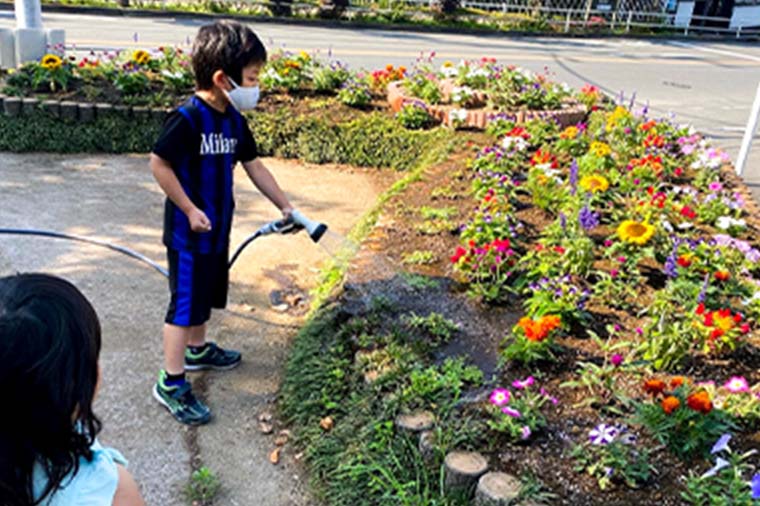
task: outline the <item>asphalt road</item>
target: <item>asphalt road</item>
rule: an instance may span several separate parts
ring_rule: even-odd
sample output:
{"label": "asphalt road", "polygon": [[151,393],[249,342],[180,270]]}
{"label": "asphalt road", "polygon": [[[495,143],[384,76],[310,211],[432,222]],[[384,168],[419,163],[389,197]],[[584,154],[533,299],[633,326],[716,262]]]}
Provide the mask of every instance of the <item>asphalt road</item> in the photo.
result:
{"label": "asphalt road", "polygon": [[[664,116],[675,114],[678,121],[692,124],[736,157],[760,76],[760,47],[756,45],[667,40],[588,39],[455,35],[360,29],[337,29],[253,22],[253,27],[270,49],[281,47],[295,50],[320,51],[355,67],[374,69],[390,63],[410,65],[422,54],[434,51],[439,61],[490,56],[537,71],[547,68],[559,79],[577,87],[590,82],[613,94],[636,95],[638,104],[648,104],[653,115]],[[47,27],[67,29],[67,42],[81,51],[118,48],[153,47],[170,44],[187,44],[205,21],[185,18],[144,18],[51,14],[42,16]],[[760,187],[760,143],[752,154],[745,172],[745,180]],[[14,26],[13,12],[0,12],[0,26]]]}

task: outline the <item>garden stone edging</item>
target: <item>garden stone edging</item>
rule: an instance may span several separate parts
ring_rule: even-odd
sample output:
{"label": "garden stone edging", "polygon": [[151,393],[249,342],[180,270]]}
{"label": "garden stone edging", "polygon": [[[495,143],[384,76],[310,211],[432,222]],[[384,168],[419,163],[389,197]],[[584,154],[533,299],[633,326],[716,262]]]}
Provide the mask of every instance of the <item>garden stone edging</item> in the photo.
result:
{"label": "garden stone edging", "polygon": [[[574,125],[584,120],[587,114],[586,106],[580,104],[569,104],[568,108],[557,110],[541,111],[521,110],[513,112],[507,115],[513,117],[516,124],[521,124],[534,119],[552,119],[558,122],[562,128]],[[393,111],[397,113],[407,104],[417,102],[422,102],[420,99],[406,95],[400,80],[388,84],[387,91],[387,100]],[[463,127],[483,129],[500,113],[485,109],[467,109],[467,117],[463,122]],[[431,115],[439,121],[448,126],[452,126],[450,111],[463,108],[450,105],[440,105],[426,104]]]}
{"label": "garden stone edging", "polygon": [[89,123],[100,117],[106,117],[116,114],[124,118],[134,117],[140,119],[146,119],[151,118],[163,122],[172,110],[171,108],[158,108],[139,106],[117,105],[105,103],[78,102],[63,100],[42,100],[31,97],[14,97],[0,94],[0,112],[9,117],[16,117],[29,114],[41,110],[50,115],[68,122],[77,121],[81,123]]}

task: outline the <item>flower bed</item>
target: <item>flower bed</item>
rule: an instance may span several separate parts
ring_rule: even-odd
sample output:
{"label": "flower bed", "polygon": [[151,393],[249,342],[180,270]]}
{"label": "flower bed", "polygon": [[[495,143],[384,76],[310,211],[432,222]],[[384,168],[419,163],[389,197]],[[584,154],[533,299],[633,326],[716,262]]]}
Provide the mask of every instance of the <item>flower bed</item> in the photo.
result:
{"label": "flower bed", "polygon": [[417,66],[401,80],[389,83],[387,90],[388,101],[397,113],[409,107],[426,108],[432,117],[448,126],[484,129],[492,122],[499,119],[510,119],[519,125],[533,119],[558,122],[563,127],[578,123],[586,117],[587,106],[592,107],[601,96],[596,88],[590,87],[576,97],[567,86],[553,83],[546,74],[534,74],[526,70],[498,64],[495,59],[484,58],[479,61],[462,61],[456,65],[446,61],[438,70],[433,67],[433,56],[425,60],[419,60]]}

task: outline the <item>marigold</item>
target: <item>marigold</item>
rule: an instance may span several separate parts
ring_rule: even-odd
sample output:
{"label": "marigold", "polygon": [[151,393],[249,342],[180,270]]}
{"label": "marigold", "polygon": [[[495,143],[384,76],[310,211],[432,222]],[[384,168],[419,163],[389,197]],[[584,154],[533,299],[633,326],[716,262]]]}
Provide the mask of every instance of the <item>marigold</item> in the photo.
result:
{"label": "marigold", "polygon": [[581,179],[579,183],[582,189],[588,192],[593,192],[593,193],[606,191],[609,187],[609,181],[605,177],[598,175],[592,175],[590,176],[586,176]]}
{"label": "marigold", "polygon": [[714,275],[715,279],[719,281],[726,281],[731,278],[730,277],[730,273],[727,271],[718,271],[714,273]]}
{"label": "marigold", "polygon": [[132,53],[132,61],[139,65],[143,65],[147,64],[150,60],[150,55],[147,51],[143,50],[137,50]]}
{"label": "marigold", "polygon": [[706,414],[712,410],[713,406],[709,395],[707,391],[702,390],[698,392],[691,395],[687,399],[687,403],[688,407],[695,411],[697,411]]}
{"label": "marigold", "polygon": [[40,64],[41,66],[49,70],[55,70],[61,67],[63,63],[62,59],[58,56],[53,54],[47,54],[41,59]]}
{"label": "marigold", "polygon": [[670,384],[672,388],[677,388],[681,386],[685,383],[685,378],[681,376],[677,376],[672,378]]}
{"label": "marigold", "polygon": [[681,405],[680,401],[677,397],[673,396],[668,396],[662,400],[661,405],[665,413],[669,415],[674,411]]}
{"label": "marigold", "polygon": [[653,395],[657,395],[661,393],[665,390],[666,386],[662,380],[656,379],[648,379],[644,384],[644,388],[645,392]]}
{"label": "marigold", "polygon": [[560,134],[560,138],[563,139],[574,139],[578,136],[579,130],[576,126],[569,126]]}
{"label": "marigold", "polygon": [[548,337],[550,333],[561,325],[561,320],[559,316],[553,315],[547,315],[534,320],[526,316],[519,320],[517,325],[522,328],[526,338],[530,341],[538,342],[542,341]]}
{"label": "marigold", "polygon": [[645,221],[643,222],[639,222],[632,220],[625,220],[617,227],[617,233],[621,240],[631,243],[640,245],[644,245],[651,239],[655,232],[655,227]]}

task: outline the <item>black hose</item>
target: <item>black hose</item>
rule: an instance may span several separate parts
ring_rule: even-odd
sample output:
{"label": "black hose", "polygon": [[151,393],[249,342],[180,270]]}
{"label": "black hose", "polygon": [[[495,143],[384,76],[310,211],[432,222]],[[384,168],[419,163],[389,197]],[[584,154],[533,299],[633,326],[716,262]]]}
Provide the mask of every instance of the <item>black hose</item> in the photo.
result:
{"label": "black hose", "polygon": [[150,266],[166,277],[168,277],[168,271],[162,266],[142,254],[128,248],[110,243],[108,242],[76,235],[60,233],[52,231],[29,229],[6,229],[0,228],[0,234],[15,235],[38,236],[63,239],[76,241],[104,247],[123,254],[140,261]]}
{"label": "black hose", "polygon": [[237,249],[229,262],[229,268],[231,269],[233,265],[239,256],[246,247],[253,241],[263,234],[261,228],[260,230],[248,237]]}

